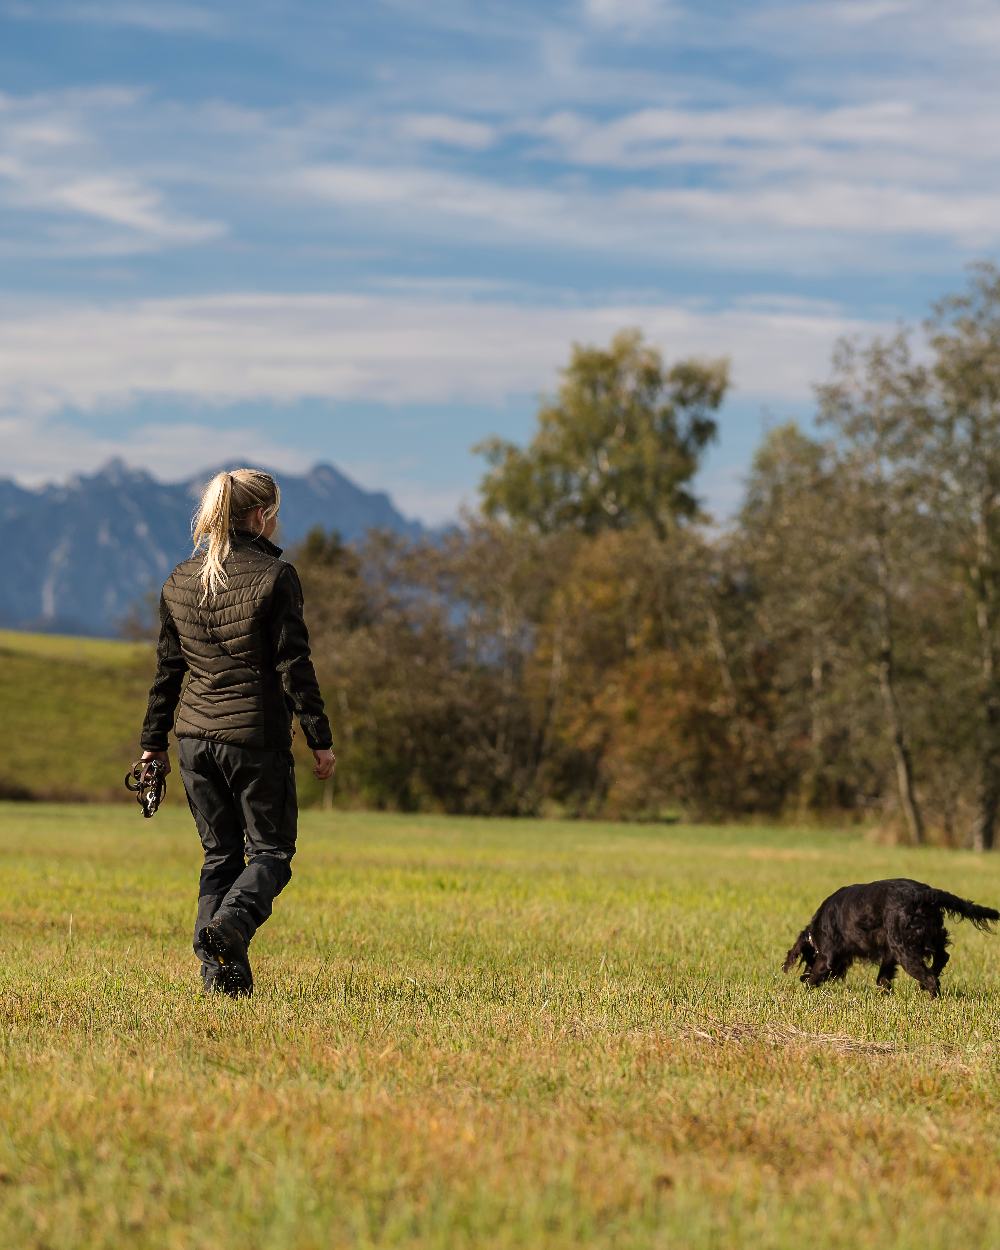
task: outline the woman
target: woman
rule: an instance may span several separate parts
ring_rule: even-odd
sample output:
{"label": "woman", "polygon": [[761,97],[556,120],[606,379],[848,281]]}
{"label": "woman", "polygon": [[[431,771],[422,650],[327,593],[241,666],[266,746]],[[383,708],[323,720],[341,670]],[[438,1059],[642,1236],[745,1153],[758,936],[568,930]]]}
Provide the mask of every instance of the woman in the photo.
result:
{"label": "woman", "polygon": [[292,751],[292,711],[296,713],[315,760],[314,774],[325,781],[335,768],[330,729],[310,657],[301,586],[293,565],[281,560],[281,549],[272,543],[280,501],[279,487],[269,475],[251,468],[216,474],[205,490],[193,525],[194,554],[175,568],[161,591],[157,667],[141,736],[142,760],[160,759],[168,770],[168,735],[176,720],[181,778],[204,850],[194,942],[206,991],[237,997],[251,995],[254,983],[246,950],[256,930],[270,916],[273,900],[289,880],[296,839],[297,805]]}

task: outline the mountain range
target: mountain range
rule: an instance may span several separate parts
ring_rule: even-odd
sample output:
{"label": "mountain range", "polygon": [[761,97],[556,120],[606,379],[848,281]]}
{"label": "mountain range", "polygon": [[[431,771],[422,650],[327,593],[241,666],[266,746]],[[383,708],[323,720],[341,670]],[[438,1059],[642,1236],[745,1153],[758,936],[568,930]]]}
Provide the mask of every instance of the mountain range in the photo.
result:
{"label": "mountain range", "polygon": [[[191,518],[203,486],[220,468],[209,469],[178,483],[161,482],[147,472],[114,458],[92,475],[77,474],[64,483],[30,488],[0,477],[0,517],[5,537],[4,572],[0,579],[0,627],[109,636],[117,633],[124,617],[159,587],[173,566],[191,553]],[[346,542],[361,538],[369,529],[380,528],[415,538],[424,532],[420,523],[403,518],[386,493],[366,491],[330,464],[318,464],[303,475],[276,473],[281,489],[280,526],[275,540],[286,547],[300,541],[315,525],[338,533]]]}

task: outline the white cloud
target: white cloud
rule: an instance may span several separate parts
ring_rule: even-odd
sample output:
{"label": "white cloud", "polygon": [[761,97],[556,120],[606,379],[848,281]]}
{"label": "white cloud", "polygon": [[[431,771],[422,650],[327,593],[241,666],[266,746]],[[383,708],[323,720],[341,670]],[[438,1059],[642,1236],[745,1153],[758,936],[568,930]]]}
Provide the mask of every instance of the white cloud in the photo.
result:
{"label": "white cloud", "polygon": [[[770,149],[803,144],[844,144],[855,152],[870,144],[893,145],[927,142],[924,124],[935,119],[923,117],[905,100],[881,99],[858,105],[846,105],[823,109],[790,105],[749,105],[719,108],[648,108],[622,114],[609,121],[593,121],[581,113],[559,112],[536,124],[537,133],[555,143],[560,154],[573,161],[615,168],[656,165],[670,149],[663,145],[704,143],[716,144],[719,154],[738,156],[741,145],[758,145]],[[935,146],[940,146],[940,131],[932,133]]]}
{"label": "white cloud", "polygon": [[216,222],[187,220],[166,212],[162,195],[125,177],[115,176],[98,176],[51,182],[40,195],[37,188],[33,197],[44,205],[62,207],[116,226],[122,226],[151,241],[166,243],[194,243],[216,238],[225,232],[224,227]]}
{"label": "white cloud", "polygon": [[400,133],[406,139],[435,143],[456,148],[481,151],[490,147],[497,137],[495,128],[482,122],[443,114],[414,114],[403,117],[399,126]]}
{"label": "white cloud", "polygon": [[826,12],[831,20],[851,24],[865,24],[912,14],[913,0],[840,0],[840,3],[826,6]]}
{"label": "white cloud", "polygon": [[745,395],[784,398],[806,397],[814,380],[825,375],[832,343],[840,333],[870,329],[871,325],[846,318],[826,306],[741,305],[714,311],[675,305],[622,301],[594,307],[385,295],[285,295],[224,295],[27,309],[21,301],[0,307],[0,411],[47,416],[66,408],[90,410],[126,405],[145,395],[168,395],[209,405],[263,399],[281,403],[308,397],[399,403],[495,401],[552,388],[571,341],[606,342],[622,326],[639,325],[670,357],[731,355],[736,386]]}
{"label": "white cloud", "polygon": [[814,58],[844,53],[857,57],[889,52],[893,61],[885,63],[886,74],[895,74],[916,54],[931,54],[935,59],[927,64],[925,74],[939,72],[944,81],[950,76],[946,54],[954,50],[975,61],[992,61],[1000,41],[1000,15],[994,0],[950,0],[946,4],[936,0],[791,0],[781,0],[749,8],[734,33],[748,44],[782,38],[787,51],[807,45]]}
{"label": "white cloud", "polygon": [[416,166],[371,166],[343,163],[308,166],[299,171],[295,185],[302,192],[344,207],[401,211],[412,222],[428,224],[436,219],[448,231],[456,219],[482,223],[507,235],[539,235],[566,239],[576,232],[565,194],[545,187],[519,186]]}
{"label": "white cloud", "polygon": [[921,234],[948,237],[973,246],[988,246],[1000,237],[1000,192],[988,195],[968,195],[958,201],[946,190],[931,193],[896,187],[861,186],[833,183],[815,183],[806,187],[744,192],[741,196],[705,189],[635,192],[632,198],[637,207],[743,227],[754,223],[783,230],[834,231],[861,234]]}
{"label": "white cloud", "polygon": [[[725,262],[750,267],[809,257],[823,265],[866,267],[879,255],[874,240],[887,235],[947,238],[962,246],[984,247],[1000,239],[1000,186],[984,190],[940,185],[932,190],[872,180],[849,181],[816,175],[775,184],[766,179],[746,179],[736,184],[644,189],[618,186],[608,190],[562,184],[520,185],[411,166],[381,167],[333,163],[302,168],[295,181],[283,184],[347,210],[369,210],[401,230],[454,238],[459,230],[469,237],[646,256],[658,261],[696,254],[703,263]],[[722,222],[732,228],[723,236],[709,226]]]}
{"label": "white cloud", "polygon": [[545,160],[626,174],[633,170],[699,169],[701,184],[727,190],[736,200],[747,186],[771,187],[792,182],[807,189],[816,181],[837,179],[860,186],[871,185],[886,190],[919,191],[930,185],[947,185],[954,200],[999,186],[994,163],[1000,155],[1000,137],[989,113],[976,110],[965,93],[926,102],[900,97],[886,97],[822,109],[792,104],[713,108],[644,109],[601,120],[568,110],[524,123],[525,133],[535,133]]}
{"label": "white cloud", "polygon": [[126,254],[168,246],[195,244],[220,237],[227,230],[223,223],[189,215],[172,208],[162,190],[142,178],[120,157],[107,151],[101,130],[140,110],[142,94],[130,90],[105,88],[19,97],[0,94],[0,179],[7,208],[35,213],[26,252],[47,244],[52,253],[95,255]]}
{"label": "white cloud", "polygon": [[245,457],[249,463],[263,464],[286,471],[300,472],[309,467],[313,459],[258,431],[244,427],[225,429],[207,422],[179,421],[134,424],[124,447],[121,439],[104,437],[79,424],[27,416],[0,418],[0,444],[5,452],[2,475],[13,474],[26,486],[63,479],[74,473],[91,471],[115,457],[124,455],[129,463],[163,480],[179,480],[207,466],[228,461],[235,456]]}
{"label": "white cloud", "polygon": [[635,32],[646,31],[676,17],[676,5],[669,0],[582,0],[582,12],[586,21],[602,29],[615,29]]}

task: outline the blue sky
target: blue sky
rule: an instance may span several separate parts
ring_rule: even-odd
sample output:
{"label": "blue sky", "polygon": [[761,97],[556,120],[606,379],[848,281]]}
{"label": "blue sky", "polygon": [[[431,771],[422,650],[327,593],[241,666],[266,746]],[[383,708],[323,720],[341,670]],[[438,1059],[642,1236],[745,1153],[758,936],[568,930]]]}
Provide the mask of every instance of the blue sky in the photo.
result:
{"label": "blue sky", "polygon": [[468,449],[488,433],[526,439],[540,395],[553,390],[572,341],[606,342],[619,327],[638,324],[668,357],[729,355],[735,383],[699,485],[719,514],[732,507],[754,446],[769,422],[812,413],[811,384],[822,380],[837,336],[873,333],[922,316],[934,298],[961,285],[966,262],[995,253],[1000,234],[1000,132],[995,125],[1000,9],[992,0],[773,0],[687,4],[677,0],[567,0],[563,3],[255,0],[201,4],[194,0],[0,0],[0,473],[33,483],[92,469],[115,453],[170,478],[235,455],[290,470],[328,459],[368,486],[389,489],[405,512],[438,523],[473,497],[482,466]]}

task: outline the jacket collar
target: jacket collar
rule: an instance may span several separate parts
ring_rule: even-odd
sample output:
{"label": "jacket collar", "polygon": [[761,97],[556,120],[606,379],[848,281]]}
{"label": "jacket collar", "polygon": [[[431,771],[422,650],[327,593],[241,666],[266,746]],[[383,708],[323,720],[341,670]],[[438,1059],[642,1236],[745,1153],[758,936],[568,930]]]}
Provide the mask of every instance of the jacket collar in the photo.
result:
{"label": "jacket collar", "polygon": [[251,546],[266,554],[276,558],[281,556],[283,549],[262,536],[257,536],[248,531],[234,528],[231,532],[231,539],[234,546]]}

